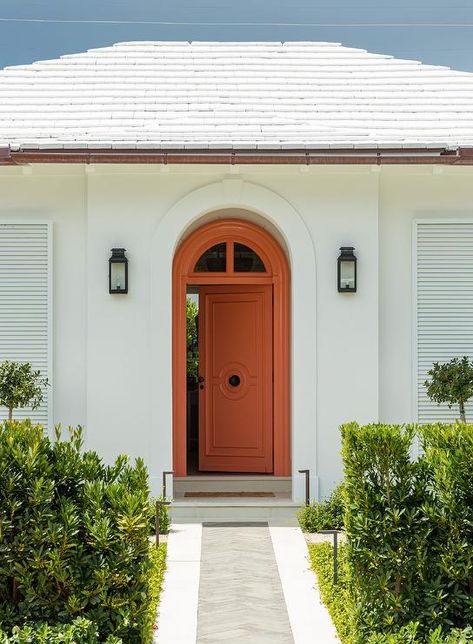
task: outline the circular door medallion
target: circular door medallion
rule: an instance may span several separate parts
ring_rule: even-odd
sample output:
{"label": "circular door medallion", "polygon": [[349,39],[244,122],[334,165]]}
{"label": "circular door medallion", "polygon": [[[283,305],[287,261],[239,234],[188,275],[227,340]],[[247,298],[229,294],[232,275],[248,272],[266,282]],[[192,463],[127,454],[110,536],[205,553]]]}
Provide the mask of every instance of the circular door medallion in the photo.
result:
{"label": "circular door medallion", "polygon": [[246,367],[240,363],[229,363],[222,368],[218,376],[220,381],[219,386],[222,395],[230,399],[239,399],[244,397],[248,391],[250,385],[251,377]]}

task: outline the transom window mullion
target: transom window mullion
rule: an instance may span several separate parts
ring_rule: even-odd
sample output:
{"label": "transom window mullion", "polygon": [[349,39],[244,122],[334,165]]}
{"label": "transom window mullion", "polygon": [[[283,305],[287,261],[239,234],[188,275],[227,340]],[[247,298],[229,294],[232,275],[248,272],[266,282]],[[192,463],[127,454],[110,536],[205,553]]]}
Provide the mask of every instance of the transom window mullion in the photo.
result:
{"label": "transom window mullion", "polygon": [[227,240],[227,256],[226,271],[229,275],[234,273],[234,244],[233,240],[229,239],[231,240]]}

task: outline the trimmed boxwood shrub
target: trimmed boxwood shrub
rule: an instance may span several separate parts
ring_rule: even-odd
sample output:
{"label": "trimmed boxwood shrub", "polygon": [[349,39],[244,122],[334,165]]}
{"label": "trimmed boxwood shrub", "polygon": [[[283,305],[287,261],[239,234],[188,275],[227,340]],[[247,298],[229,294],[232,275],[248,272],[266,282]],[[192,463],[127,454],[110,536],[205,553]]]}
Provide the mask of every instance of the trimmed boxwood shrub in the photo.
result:
{"label": "trimmed boxwood shrub", "polygon": [[147,622],[150,571],[148,509],[149,499],[147,470],[140,458],[131,466],[125,456],[119,457],[113,465],[106,466],[95,452],[82,452],[81,429],[69,429],[69,440],[62,440],[58,429],[55,440],[50,440],[41,426],[33,426],[29,420],[20,422],[8,421],[0,424],[0,625],[7,634],[16,626],[21,627],[40,622],[55,625],[76,623],[70,628],[88,629],[84,622],[73,622],[78,617],[86,618],[92,622],[99,641],[104,641],[110,634],[131,644],[148,641]]}
{"label": "trimmed boxwood shrub", "polygon": [[[321,597],[327,608],[333,621],[342,644],[352,644],[357,641],[354,619],[354,613],[353,598],[350,591],[350,573],[347,558],[347,546],[341,543],[339,547],[338,570],[338,583],[333,585],[333,548],[330,543],[309,544],[309,553],[312,566],[317,575]],[[425,637],[420,636],[418,622],[412,622],[394,632],[388,633],[372,633],[365,642],[369,644],[464,644],[473,641],[473,630],[470,626],[463,630],[455,629],[448,632],[440,627],[433,631],[429,631]]]}
{"label": "trimmed boxwood shrub", "polygon": [[355,615],[360,641],[366,641],[370,634],[377,631],[390,632],[412,621],[418,608],[419,567],[423,564],[418,559],[425,551],[425,531],[421,527],[420,507],[423,501],[422,488],[417,486],[416,471],[418,466],[410,459],[410,450],[414,432],[413,428],[390,425],[369,425],[361,427],[354,423],[342,427],[343,446],[342,450],[345,472],[346,509],[345,526],[348,539],[348,559],[351,571],[352,590],[357,608]]}
{"label": "trimmed boxwood shrub", "polygon": [[342,644],[351,644],[355,641],[354,620],[354,608],[349,588],[349,570],[346,557],[346,547],[343,543],[339,545],[338,554],[338,579],[337,584],[333,584],[333,546],[329,543],[321,543],[317,544],[309,544],[309,555],[312,567],[317,576],[321,599],[327,607]]}
{"label": "trimmed boxwood shrub", "polygon": [[367,644],[416,644],[421,641],[425,641],[426,644],[466,644],[473,641],[473,630],[469,627],[463,630],[455,629],[444,635],[441,626],[428,634],[425,640],[419,640],[417,635],[419,624],[416,622],[401,628],[399,632],[388,634],[376,634],[370,637]]}
{"label": "trimmed boxwood shrub", "polygon": [[[416,642],[444,641],[434,637],[448,637],[451,630],[467,628],[473,621],[473,426],[463,424],[416,427],[378,424],[361,427],[354,422],[342,427],[343,446],[342,450],[345,470],[345,523],[351,595],[355,606],[355,628],[358,642],[368,642],[370,637],[396,634],[403,629],[415,629]],[[416,459],[412,458],[414,439],[421,441],[422,455]],[[386,642],[397,641],[387,638],[372,641]]]}
{"label": "trimmed boxwood shrub", "polygon": [[166,568],[166,562],[167,544],[160,543],[157,549],[154,544],[150,548],[150,555],[152,563],[152,569],[150,577],[149,590],[149,598],[147,620],[147,625],[145,632],[149,634],[151,638],[157,628],[156,620],[157,616],[157,609],[159,602],[161,592]]}
{"label": "trimmed boxwood shrub", "polygon": [[[29,625],[22,627],[14,626],[10,635],[0,630],[0,644],[97,644],[104,640],[99,640],[96,625],[89,620],[82,618],[78,618],[71,623],[52,627],[46,624]],[[123,641],[113,636],[108,636],[104,644],[118,644]]]}
{"label": "trimmed boxwood shrub", "polygon": [[320,502],[315,502],[300,509],[298,515],[299,522],[303,530],[309,533],[314,533],[323,530],[335,529],[339,530],[343,528],[343,515],[344,511],[343,490],[343,485],[339,485],[332,493],[327,500]]}
{"label": "trimmed boxwood shrub", "polygon": [[426,618],[436,624],[449,624],[461,627],[473,624],[473,425],[458,423],[454,425],[428,425],[420,428],[419,433],[424,455],[420,462],[425,471],[426,492],[423,507],[425,520],[429,526],[428,539],[428,578],[433,579],[426,589]]}

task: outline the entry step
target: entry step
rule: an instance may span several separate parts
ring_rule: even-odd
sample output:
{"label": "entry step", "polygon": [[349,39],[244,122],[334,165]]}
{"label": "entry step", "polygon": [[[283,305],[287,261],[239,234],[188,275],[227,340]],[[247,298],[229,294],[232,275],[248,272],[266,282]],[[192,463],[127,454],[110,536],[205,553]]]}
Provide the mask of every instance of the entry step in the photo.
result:
{"label": "entry step", "polygon": [[219,475],[199,475],[183,477],[175,477],[173,483],[174,498],[183,497],[187,493],[207,493],[205,492],[234,493],[256,493],[260,492],[278,494],[291,494],[292,482],[291,477],[280,477],[264,475],[235,475],[231,474],[227,475],[217,474]]}
{"label": "entry step", "polygon": [[268,521],[274,524],[283,525],[297,525],[297,513],[300,506],[285,495],[278,495],[273,498],[262,497],[244,498],[223,498],[219,497],[209,498],[176,498],[170,507],[171,519],[173,523],[199,523],[209,521],[225,522],[232,521]]}

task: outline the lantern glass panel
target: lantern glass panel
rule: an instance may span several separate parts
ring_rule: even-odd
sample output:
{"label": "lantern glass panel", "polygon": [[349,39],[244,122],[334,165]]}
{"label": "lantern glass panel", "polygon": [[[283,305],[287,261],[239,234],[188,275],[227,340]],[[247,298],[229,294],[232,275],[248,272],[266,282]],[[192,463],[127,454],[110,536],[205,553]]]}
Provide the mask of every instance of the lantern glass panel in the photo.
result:
{"label": "lantern glass panel", "polygon": [[126,271],[126,267],[124,262],[111,262],[111,289],[114,291],[120,291],[125,289],[126,281],[125,283]]}
{"label": "lantern glass panel", "polygon": [[349,261],[340,261],[340,287],[343,289],[353,289],[355,286],[355,262],[351,260]]}

